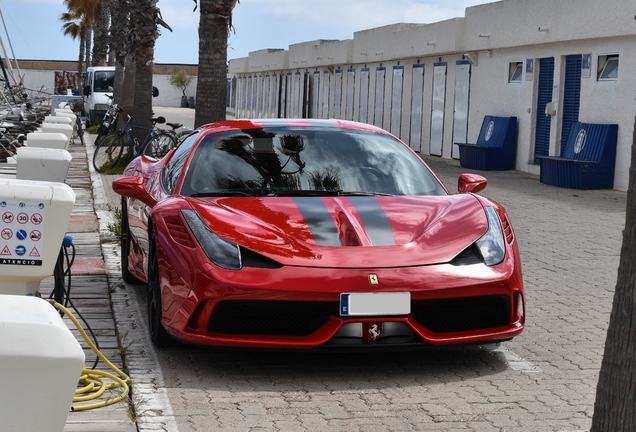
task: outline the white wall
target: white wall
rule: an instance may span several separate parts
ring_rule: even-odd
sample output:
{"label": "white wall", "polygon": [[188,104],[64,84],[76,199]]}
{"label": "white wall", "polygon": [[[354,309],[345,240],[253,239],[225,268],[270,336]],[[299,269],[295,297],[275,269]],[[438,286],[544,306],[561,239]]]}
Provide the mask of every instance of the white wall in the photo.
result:
{"label": "white wall", "polygon": [[[153,99],[153,105],[165,107],[181,107],[181,102],[182,94],[181,90],[173,86],[169,82],[169,75],[153,75],[153,85],[159,89],[159,96]],[[187,97],[195,97],[196,95],[197,78],[194,76],[192,81],[187,88],[185,93]]]}

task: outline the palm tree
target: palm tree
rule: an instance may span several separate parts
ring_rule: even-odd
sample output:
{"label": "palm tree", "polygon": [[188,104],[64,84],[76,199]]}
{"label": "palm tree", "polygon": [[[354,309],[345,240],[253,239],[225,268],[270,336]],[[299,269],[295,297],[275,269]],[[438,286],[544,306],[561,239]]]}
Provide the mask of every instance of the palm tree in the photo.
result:
{"label": "palm tree", "polygon": [[[78,74],[81,78],[84,68],[84,62],[89,63],[90,41],[93,26],[97,19],[98,5],[102,0],[64,0],[64,4],[66,5],[68,12],[61,14],[60,20],[64,23],[62,27],[63,34],[69,36],[73,39],[79,39],[80,43],[78,61]],[[82,86],[80,86],[80,95],[83,94]]]}
{"label": "palm tree", "polygon": [[96,19],[93,31],[93,37],[92,66],[105,66],[109,43],[110,13],[110,0],[99,0],[97,2]]}
{"label": "palm tree", "polygon": [[[84,56],[87,29],[77,12],[67,12],[60,15],[60,21],[64,22],[62,29],[64,35],[69,36],[74,40],[79,39],[80,43],[78,61],[78,76],[82,76],[83,72]],[[80,85],[80,95],[83,95],[83,90]]]}
{"label": "palm tree", "polygon": [[239,0],[199,0],[200,11],[199,34],[199,60],[196,96],[195,127],[208,123],[226,119],[227,44],[229,33],[232,26],[232,12]]}
{"label": "palm tree", "polygon": [[[631,164],[627,194],[626,219],[612,310],[610,316],[604,352],[598,382],[591,429],[592,432],[610,431],[615,432],[631,432],[636,430],[636,401],[633,390],[636,386],[636,280],[636,262],[634,258],[636,254],[636,131],[634,128],[631,158]],[[636,128],[636,117],[634,123]]]}
{"label": "palm tree", "polygon": [[[160,10],[156,6],[158,0],[137,0],[129,3],[130,19],[130,25],[128,35],[129,54],[134,58],[135,68],[134,91],[134,107],[133,116],[136,125],[151,127],[152,109],[152,84],[155,42],[160,33],[158,29],[158,24],[172,31],[170,27],[162,20]],[[141,142],[145,136],[145,131],[140,131],[138,138]]]}
{"label": "palm tree", "polygon": [[134,80],[132,79],[134,70],[132,66],[126,67],[127,63],[128,51],[126,36],[130,21],[130,14],[128,10],[128,0],[108,0],[112,3],[110,8],[111,16],[111,21],[109,65],[115,65],[114,95],[114,102],[123,107],[128,107],[133,105]]}

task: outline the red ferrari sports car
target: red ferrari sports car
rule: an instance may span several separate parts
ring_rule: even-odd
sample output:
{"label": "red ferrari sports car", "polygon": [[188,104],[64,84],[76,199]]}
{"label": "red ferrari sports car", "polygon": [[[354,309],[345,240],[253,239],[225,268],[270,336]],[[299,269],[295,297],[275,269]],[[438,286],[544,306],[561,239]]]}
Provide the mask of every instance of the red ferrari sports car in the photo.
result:
{"label": "red ferrari sports car", "polygon": [[461,174],[458,183],[459,194],[450,194],[419,156],[390,133],[369,125],[339,120],[269,119],[224,121],[200,127],[161,160],[140,156],[127,166],[124,176],[113,182],[113,189],[122,196],[122,273],[125,281],[147,283],[149,332],[154,343],[162,346],[174,339],[198,345],[273,348],[385,348],[453,344],[486,343],[508,340],[522,333],[525,322],[524,292],[520,259],[515,236],[505,210],[495,202],[475,193],[486,187],[486,178],[472,174]]}

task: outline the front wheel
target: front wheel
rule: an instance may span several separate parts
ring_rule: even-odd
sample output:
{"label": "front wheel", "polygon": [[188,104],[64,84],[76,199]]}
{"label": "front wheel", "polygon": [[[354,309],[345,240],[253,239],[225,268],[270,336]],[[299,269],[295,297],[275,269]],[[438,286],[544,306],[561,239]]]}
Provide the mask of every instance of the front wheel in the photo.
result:
{"label": "front wheel", "polygon": [[149,335],[153,344],[159,347],[164,347],[171,344],[172,339],[163,326],[161,322],[162,314],[162,305],[160,283],[159,268],[156,243],[156,238],[153,230],[150,236],[150,240],[148,258],[148,291],[147,298]]}
{"label": "front wheel", "polygon": [[177,145],[177,142],[173,135],[167,132],[161,131],[155,131],[150,138],[146,145],[144,149],[143,154],[150,157],[159,159],[167,154],[171,149]]}
{"label": "front wheel", "polygon": [[98,143],[93,156],[93,165],[96,171],[100,173],[116,164],[120,159],[123,149],[123,139],[117,134],[110,134],[105,137]]}
{"label": "front wheel", "polygon": [[122,196],[121,205],[121,233],[120,237],[121,259],[121,274],[124,282],[132,284],[137,284],[142,282],[128,269],[128,258],[130,254],[131,241],[127,210],[127,199]]}
{"label": "front wheel", "polygon": [[83,122],[80,117],[78,112],[78,114],[76,120],[76,132],[80,140],[81,144],[81,145],[85,145],[84,136],[84,131]]}

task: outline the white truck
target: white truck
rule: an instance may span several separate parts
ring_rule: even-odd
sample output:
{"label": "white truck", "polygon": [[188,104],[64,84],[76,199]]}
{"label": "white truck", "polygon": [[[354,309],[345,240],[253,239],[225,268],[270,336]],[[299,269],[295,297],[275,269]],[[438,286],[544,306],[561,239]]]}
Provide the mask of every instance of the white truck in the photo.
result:
{"label": "white truck", "polygon": [[84,85],[83,89],[84,97],[84,111],[87,118],[87,123],[90,125],[99,123],[110,106],[113,93],[115,70],[115,66],[96,66],[92,67],[88,67],[87,71],[84,75]]}

